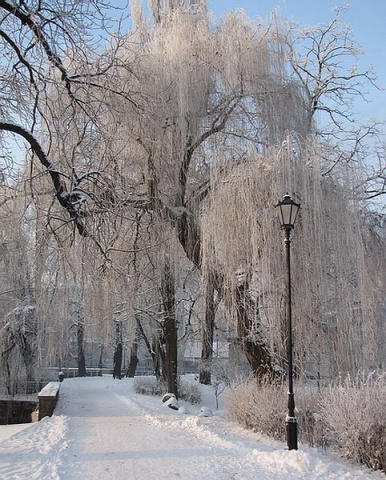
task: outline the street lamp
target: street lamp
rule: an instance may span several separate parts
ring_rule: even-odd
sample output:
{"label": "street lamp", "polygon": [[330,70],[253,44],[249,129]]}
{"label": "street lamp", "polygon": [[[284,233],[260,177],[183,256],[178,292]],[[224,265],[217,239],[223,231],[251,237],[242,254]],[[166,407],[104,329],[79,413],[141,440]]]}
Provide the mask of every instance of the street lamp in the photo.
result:
{"label": "street lamp", "polygon": [[287,193],[276,207],[279,207],[281,228],[285,233],[286,265],[286,280],[287,294],[286,315],[287,337],[287,345],[288,377],[288,412],[286,420],[287,445],[289,450],[297,450],[297,420],[295,416],[295,405],[293,387],[293,368],[292,349],[293,345],[292,334],[292,316],[291,293],[291,284],[290,237],[291,230],[293,229],[300,206],[300,204],[295,203]]}

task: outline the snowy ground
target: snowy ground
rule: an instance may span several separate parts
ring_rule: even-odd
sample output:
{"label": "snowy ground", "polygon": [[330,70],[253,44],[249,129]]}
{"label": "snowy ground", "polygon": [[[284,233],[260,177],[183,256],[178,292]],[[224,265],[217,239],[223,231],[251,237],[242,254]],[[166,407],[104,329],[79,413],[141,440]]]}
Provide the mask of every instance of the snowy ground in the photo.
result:
{"label": "snowy ground", "polygon": [[[203,399],[200,405],[190,405],[179,402],[187,410],[184,414],[166,407],[158,397],[147,397],[133,393],[135,379],[114,380],[109,376],[100,377],[67,379],[61,384],[59,402],[53,418],[46,417],[38,423],[19,426],[0,426],[0,480],[56,480],[143,480],[162,479],[205,480],[215,479],[254,480],[306,480],[317,479],[330,480],[355,479],[386,480],[383,474],[344,462],[325,453],[300,445],[298,451],[287,451],[283,443],[272,441],[255,433],[244,431],[236,424],[226,419],[224,410],[215,411],[215,396],[211,387],[203,387]],[[213,409],[213,417],[203,417],[198,414],[202,405]]]}

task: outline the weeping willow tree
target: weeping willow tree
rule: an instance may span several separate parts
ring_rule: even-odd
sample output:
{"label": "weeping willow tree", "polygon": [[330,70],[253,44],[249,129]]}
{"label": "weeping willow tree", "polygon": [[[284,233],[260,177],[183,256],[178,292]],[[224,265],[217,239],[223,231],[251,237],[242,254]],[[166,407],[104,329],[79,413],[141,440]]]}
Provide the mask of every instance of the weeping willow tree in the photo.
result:
{"label": "weeping willow tree", "polygon": [[301,204],[300,217],[293,234],[293,301],[296,365],[300,375],[331,378],[341,373],[353,373],[362,367],[377,367],[382,363],[383,353],[377,340],[379,335],[384,336],[383,328],[379,325],[384,273],[374,271],[373,262],[367,263],[368,248],[359,204],[353,195],[353,179],[347,171],[340,171],[340,176],[328,177],[322,175],[319,147],[312,136],[299,142],[296,136],[288,136],[281,147],[271,148],[262,156],[251,154],[244,164],[224,173],[221,163],[213,168],[213,188],[203,216],[203,263],[205,272],[220,271],[224,290],[223,301],[229,305],[228,323],[239,331],[246,324],[242,320],[245,311],[239,309],[238,294],[240,288],[245,294],[244,309],[249,308],[248,336],[244,336],[244,341],[257,342],[264,345],[279,370],[285,365],[285,269],[284,251],[280,239],[280,228],[274,207],[284,192],[290,191]]}
{"label": "weeping willow tree", "polygon": [[36,305],[35,284],[36,278],[35,265],[34,220],[30,207],[31,203],[27,196],[22,194],[24,190],[8,180],[8,185],[2,185],[0,196],[0,216],[2,227],[0,238],[1,251],[0,270],[1,285],[0,306],[1,317],[0,328],[0,369],[2,379],[0,389],[10,394],[34,392],[36,378],[39,374],[37,361],[38,353],[38,320],[36,312]]}
{"label": "weeping willow tree", "polygon": [[[263,31],[256,32],[256,25],[242,16],[231,15],[217,28],[211,29],[204,2],[197,2],[193,12],[183,6],[164,9],[163,14],[150,26],[143,15],[139,3],[134,4],[133,17],[136,28],[131,35],[125,61],[132,65],[137,58],[138,81],[133,77],[129,77],[144,100],[139,111],[132,105],[125,105],[121,118],[117,109],[113,115],[125,140],[125,162],[118,160],[121,169],[127,174],[129,165],[143,183],[135,185],[138,193],[142,191],[153,214],[152,229],[156,225],[162,230],[171,225],[188,259],[201,269],[201,261],[199,216],[201,203],[209,191],[210,166],[214,154],[223,155],[231,163],[237,163],[247,149],[247,143],[258,139],[259,144],[267,144],[283,126],[266,121],[270,114],[277,111],[274,105],[275,95],[267,96],[267,89],[279,71],[279,51],[271,51],[269,40]],[[260,345],[249,343],[251,358],[262,355]],[[237,143],[231,141],[232,135],[240,137]],[[264,124],[274,126],[267,132]],[[295,90],[288,87],[288,91],[292,96]],[[173,262],[180,262],[177,255]],[[240,295],[240,304],[245,300]],[[138,39],[138,46],[132,42]],[[209,312],[208,319],[214,315]]]}

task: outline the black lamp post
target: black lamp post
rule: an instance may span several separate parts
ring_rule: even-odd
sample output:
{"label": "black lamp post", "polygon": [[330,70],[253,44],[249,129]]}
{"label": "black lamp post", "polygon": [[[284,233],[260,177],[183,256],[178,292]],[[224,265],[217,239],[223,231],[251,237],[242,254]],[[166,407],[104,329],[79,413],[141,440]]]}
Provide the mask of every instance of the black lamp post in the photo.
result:
{"label": "black lamp post", "polygon": [[285,234],[286,264],[286,277],[287,297],[286,314],[287,336],[287,350],[288,372],[288,414],[286,418],[287,445],[289,450],[297,450],[297,420],[295,416],[295,405],[293,387],[293,365],[292,350],[293,346],[292,333],[292,316],[291,293],[291,284],[290,237],[291,230],[293,229],[300,206],[300,204],[295,203],[287,193],[280,202],[275,206],[279,207],[281,227]]}

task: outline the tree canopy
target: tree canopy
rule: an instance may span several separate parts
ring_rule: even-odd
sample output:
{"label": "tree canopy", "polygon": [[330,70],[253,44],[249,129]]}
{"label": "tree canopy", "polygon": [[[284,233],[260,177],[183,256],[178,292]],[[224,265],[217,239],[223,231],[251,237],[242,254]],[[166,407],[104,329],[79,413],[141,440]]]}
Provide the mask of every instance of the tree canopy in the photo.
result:
{"label": "tree canopy", "polygon": [[[273,206],[287,191],[303,205],[294,238],[294,293],[296,361],[299,374],[332,376],[364,366],[380,366],[384,360],[384,301],[385,263],[385,224],[382,212],[374,212],[366,200],[386,194],[384,148],[373,141],[377,125],[359,125],[350,114],[350,99],[362,94],[362,83],[374,84],[373,73],[355,70],[356,48],[349,30],[340,22],[339,13],[329,23],[307,31],[277,18],[268,23],[252,21],[242,12],[230,12],[220,20],[212,19],[205,1],[173,2],[150,1],[150,13],[145,15],[141,2],[131,1],[129,31],[118,29],[127,10],[120,11],[107,2],[0,2],[0,36],[3,47],[0,125],[3,161],[0,197],[1,215],[15,225],[28,214],[28,225],[3,232],[2,248],[19,238],[28,238],[23,268],[32,273],[28,281],[18,281],[34,290],[33,300],[20,291],[2,303],[2,314],[27,303],[36,304],[37,356],[44,365],[66,356],[66,346],[54,347],[56,334],[68,344],[76,331],[78,346],[89,340],[122,344],[123,333],[134,346],[140,336],[153,359],[159,354],[167,371],[177,373],[177,342],[192,328],[207,348],[202,360],[210,360],[214,328],[226,339],[237,339],[256,377],[281,370],[285,363],[283,248]],[[30,147],[23,168],[12,170],[12,155],[6,144],[10,132],[23,138]],[[7,249],[2,276],[7,279],[21,269]],[[5,261],[11,261],[11,272],[5,271]],[[353,64],[341,60],[352,56]]]}

